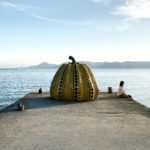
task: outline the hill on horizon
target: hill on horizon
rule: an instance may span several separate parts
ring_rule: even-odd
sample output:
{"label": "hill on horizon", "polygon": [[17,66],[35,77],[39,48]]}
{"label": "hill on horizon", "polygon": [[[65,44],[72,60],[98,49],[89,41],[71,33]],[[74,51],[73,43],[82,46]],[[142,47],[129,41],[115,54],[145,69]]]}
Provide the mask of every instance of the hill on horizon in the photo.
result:
{"label": "hill on horizon", "polygon": [[55,64],[50,64],[46,62],[43,62],[39,64],[34,66],[27,67],[27,68],[34,69],[47,69],[58,68],[59,65]]}
{"label": "hill on horizon", "polygon": [[[89,67],[97,69],[102,68],[114,68],[118,69],[127,68],[150,68],[150,61],[139,61],[131,62],[133,61],[117,62],[93,62],[87,61],[83,61],[78,63],[84,63],[88,65]],[[55,64],[50,64],[46,62],[43,62],[39,64],[34,66],[27,67],[27,68],[34,69],[50,69],[57,68],[61,65]]]}

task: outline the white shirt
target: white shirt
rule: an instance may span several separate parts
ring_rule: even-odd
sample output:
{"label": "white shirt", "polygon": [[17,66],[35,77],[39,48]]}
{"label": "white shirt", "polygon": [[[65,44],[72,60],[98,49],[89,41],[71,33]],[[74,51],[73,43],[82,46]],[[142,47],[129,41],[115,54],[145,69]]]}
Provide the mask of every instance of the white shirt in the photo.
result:
{"label": "white shirt", "polygon": [[117,95],[118,96],[125,94],[126,94],[125,91],[124,87],[122,86],[120,86],[118,90]]}

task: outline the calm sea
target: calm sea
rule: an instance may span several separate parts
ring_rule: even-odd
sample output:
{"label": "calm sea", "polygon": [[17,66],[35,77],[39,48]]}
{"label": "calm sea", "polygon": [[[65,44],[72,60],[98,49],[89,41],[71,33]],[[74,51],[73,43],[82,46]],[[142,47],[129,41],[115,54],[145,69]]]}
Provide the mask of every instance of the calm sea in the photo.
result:
{"label": "calm sea", "polygon": [[[39,88],[42,87],[43,91],[49,91],[50,84],[54,75],[55,74],[57,69],[9,69],[7,70],[0,70],[0,109],[1,109],[9,105],[17,100],[29,92],[33,92],[38,91]],[[112,86],[114,91],[117,91],[119,84],[121,80],[125,81],[125,88],[127,93],[131,95],[137,101],[149,107],[150,107],[150,70],[148,69],[92,69],[93,72],[98,84],[100,91],[107,91],[108,86]]]}

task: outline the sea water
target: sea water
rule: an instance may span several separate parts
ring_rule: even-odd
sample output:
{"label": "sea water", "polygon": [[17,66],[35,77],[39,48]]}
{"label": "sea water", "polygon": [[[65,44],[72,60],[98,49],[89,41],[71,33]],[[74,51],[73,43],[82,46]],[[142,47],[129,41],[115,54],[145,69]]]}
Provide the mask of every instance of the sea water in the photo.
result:
{"label": "sea water", "polygon": [[[0,109],[1,109],[13,103],[26,94],[30,92],[35,92],[36,90],[37,92],[40,87],[45,91],[49,91],[51,81],[52,81],[53,77],[57,70],[58,69],[1,69],[0,72]],[[95,77],[99,88],[101,92],[105,92],[107,91],[109,86],[111,86],[112,87],[114,92],[118,90],[119,84],[119,83],[122,79],[125,83],[125,85],[126,93],[130,94],[137,101],[149,107],[150,107],[150,69],[92,69],[93,73]]]}

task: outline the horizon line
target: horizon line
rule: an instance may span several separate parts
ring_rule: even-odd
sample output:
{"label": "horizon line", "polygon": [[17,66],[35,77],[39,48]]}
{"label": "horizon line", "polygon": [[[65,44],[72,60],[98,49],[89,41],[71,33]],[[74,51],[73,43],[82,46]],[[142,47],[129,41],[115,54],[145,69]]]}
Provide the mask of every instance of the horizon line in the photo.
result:
{"label": "horizon line", "polygon": [[[71,61],[67,61],[62,63],[50,63],[46,61],[42,61],[44,62],[28,65],[24,64],[24,65],[8,64],[5,64],[1,65],[0,63],[0,69],[8,69],[23,68],[27,68],[40,65],[44,63],[48,64],[49,65],[57,65],[58,66],[65,63],[69,63]],[[138,63],[142,62],[140,63],[149,62],[150,62],[150,60],[141,60],[133,61],[129,60],[123,61],[92,61],[86,60],[88,61],[76,61],[78,62],[82,62],[97,63],[127,63],[125,62],[135,63],[140,62]]]}

